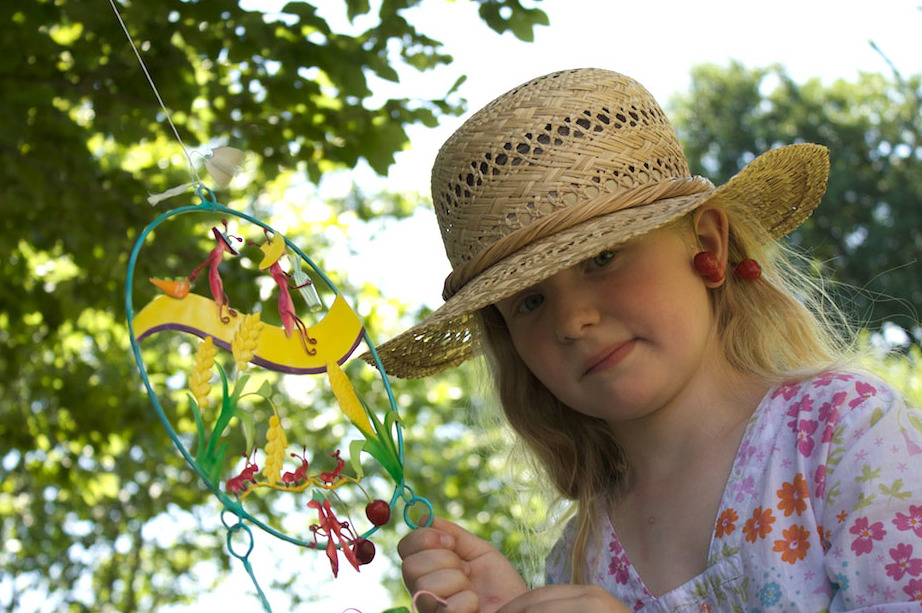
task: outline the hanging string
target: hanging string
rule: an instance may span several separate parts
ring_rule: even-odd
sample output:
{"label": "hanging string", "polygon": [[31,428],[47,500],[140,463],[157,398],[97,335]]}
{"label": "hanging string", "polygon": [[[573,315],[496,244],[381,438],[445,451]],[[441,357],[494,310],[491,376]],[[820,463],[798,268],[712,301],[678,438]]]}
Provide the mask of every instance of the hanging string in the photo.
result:
{"label": "hanging string", "polygon": [[118,10],[115,0],[109,0],[111,6],[121,27],[127,38],[129,43],[150,86],[178,142],[189,165],[190,173],[193,179],[193,183],[197,184],[201,182],[197,174],[192,158],[171,118],[171,115],[164,102],[147,67]]}

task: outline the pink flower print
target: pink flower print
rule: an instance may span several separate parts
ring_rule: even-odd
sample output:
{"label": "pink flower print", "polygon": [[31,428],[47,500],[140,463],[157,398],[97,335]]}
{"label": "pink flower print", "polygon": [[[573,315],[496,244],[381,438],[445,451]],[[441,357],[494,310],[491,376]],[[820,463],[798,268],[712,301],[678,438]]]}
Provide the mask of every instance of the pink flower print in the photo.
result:
{"label": "pink flower print", "polygon": [[916,578],[922,574],[922,559],[916,558],[912,558],[913,546],[901,543],[895,548],[890,550],[890,555],[894,563],[886,565],[887,575],[892,577],[897,581],[901,580],[906,573]]}
{"label": "pink flower print", "polygon": [[871,385],[862,381],[856,381],[855,390],[858,395],[849,402],[849,407],[853,408],[859,405],[869,398],[877,394],[877,390]]}
{"label": "pink flower print", "polygon": [[[790,405],[786,413],[786,416],[796,418],[803,414],[812,412],[813,406],[813,398],[808,394],[803,396],[800,400]],[[789,426],[795,422],[789,422]]]}
{"label": "pink flower print", "polygon": [[821,443],[825,444],[831,441],[833,437],[835,430],[834,426],[830,423],[826,423],[821,439]]}
{"label": "pink flower print", "polygon": [[922,602],[922,579],[915,579],[910,581],[903,589],[904,592],[910,596],[910,600]]}
{"label": "pink flower print", "polygon": [[910,505],[909,510],[911,512],[907,515],[897,511],[896,518],[891,522],[901,531],[905,531],[912,530],[916,536],[922,538],[922,505]]}
{"label": "pink flower print", "polygon": [[754,477],[748,475],[743,481],[734,487],[736,495],[735,496],[735,502],[740,503],[748,497],[754,496],[755,490]]}
{"label": "pink flower print", "polygon": [[883,522],[876,522],[870,525],[867,517],[862,517],[857,519],[849,531],[857,536],[851,545],[851,549],[858,555],[866,554],[872,551],[874,541],[882,540],[886,532],[883,526]]}
{"label": "pink flower print", "polygon": [[610,541],[609,548],[610,552],[615,556],[620,556],[623,552],[623,547],[620,543],[620,541],[615,538]]}
{"label": "pink flower print", "polygon": [[815,494],[818,498],[822,498],[825,492],[826,476],[826,465],[820,465],[817,469],[814,476]]}
{"label": "pink flower print", "polygon": [[812,385],[815,387],[827,386],[836,381],[847,381],[851,379],[853,375],[832,372],[828,372],[821,375],[815,379]]}
{"label": "pink flower print", "polygon": [[783,396],[784,400],[789,400],[795,396],[800,390],[800,384],[786,383],[780,386],[772,393],[771,398],[773,399],[779,396]]}
{"label": "pink flower print", "polygon": [[616,582],[623,585],[628,583],[629,577],[629,565],[626,556],[620,555],[616,555],[611,559],[609,566],[609,574],[614,576]]}
{"label": "pink flower print", "polygon": [[814,446],[813,433],[817,430],[819,423],[814,420],[806,420],[802,419],[798,421],[796,430],[797,448],[800,453],[805,457],[809,457],[813,450]]}
{"label": "pink flower print", "polygon": [[822,403],[818,412],[818,418],[822,421],[828,423],[833,422],[837,422],[839,414],[838,410],[842,405],[847,397],[847,393],[843,391],[835,394],[834,395],[830,402]]}
{"label": "pink flower print", "polygon": [[747,440],[741,446],[738,455],[738,465],[742,466],[749,462],[758,451],[758,446],[753,444]]}

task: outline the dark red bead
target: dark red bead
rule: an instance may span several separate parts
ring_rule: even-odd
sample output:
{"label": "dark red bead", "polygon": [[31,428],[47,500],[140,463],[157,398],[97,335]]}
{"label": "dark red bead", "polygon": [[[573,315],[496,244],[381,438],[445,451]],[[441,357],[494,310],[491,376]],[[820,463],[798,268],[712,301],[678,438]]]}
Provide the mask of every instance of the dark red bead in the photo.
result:
{"label": "dark red bead", "polygon": [[377,526],[383,526],[389,522],[391,514],[390,506],[384,500],[378,499],[368,504],[365,510],[366,516],[373,525]]}
{"label": "dark red bead", "polygon": [[353,544],[353,550],[359,563],[363,565],[369,564],[375,557],[376,549],[372,542],[363,538],[357,538]]}
{"label": "dark red bead", "polygon": [[712,252],[706,251],[698,252],[694,257],[694,265],[699,274],[705,277],[716,274],[721,266],[716,255]]}
{"label": "dark red bead", "polygon": [[761,267],[756,260],[750,258],[746,258],[739,263],[735,268],[735,273],[741,278],[745,280],[752,281],[758,279],[761,275]]}

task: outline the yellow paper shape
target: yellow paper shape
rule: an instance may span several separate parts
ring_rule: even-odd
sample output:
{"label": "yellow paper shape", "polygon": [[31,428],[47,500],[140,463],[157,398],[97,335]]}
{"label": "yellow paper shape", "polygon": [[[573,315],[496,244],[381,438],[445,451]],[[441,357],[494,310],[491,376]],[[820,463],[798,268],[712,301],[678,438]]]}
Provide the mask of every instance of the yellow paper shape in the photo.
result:
{"label": "yellow paper shape", "polygon": [[283,236],[276,233],[270,241],[259,246],[263,252],[264,256],[258,267],[261,270],[265,270],[280,259],[285,249],[285,241]]}
{"label": "yellow paper shape", "polygon": [[[342,296],[338,295],[322,320],[307,330],[309,338],[316,339],[316,344],[307,344],[314,354],[308,354],[297,331],[287,338],[283,328],[259,322],[260,331],[256,348],[251,362],[274,371],[296,374],[313,374],[325,372],[327,361],[344,362],[363,339],[364,329],[361,321]],[[232,340],[244,317],[240,312],[226,323],[221,321],[214,301],[198,294],[189,294],[185,298],[177,299],[164,295],[157,296],[134,317],[132,324],[135,335],[139,342],[148,336],[162,330],[180,330],[203,338],[211,336],[216,346],[230,351]]]}

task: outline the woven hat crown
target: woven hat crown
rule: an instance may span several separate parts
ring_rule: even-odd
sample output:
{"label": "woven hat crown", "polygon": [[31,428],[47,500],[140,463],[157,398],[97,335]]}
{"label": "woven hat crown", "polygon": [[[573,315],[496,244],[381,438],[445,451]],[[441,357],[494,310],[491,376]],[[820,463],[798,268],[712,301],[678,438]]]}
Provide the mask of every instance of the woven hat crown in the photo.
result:
{"label": "woven hat crown", "polygon": [[660,199],[707,191],[713,188],[705,179],[692,178],[676,133],[653,96],[639,83],[624,75],[600,69],[581,69],[554,73],[534,79],[496,99],[474,115],[445,142],[436,159],[432,173],[432,198],[446,252],[453,270],[446,282],[444,294],[446,300],[475,275],[532,241],[606,213]]}

